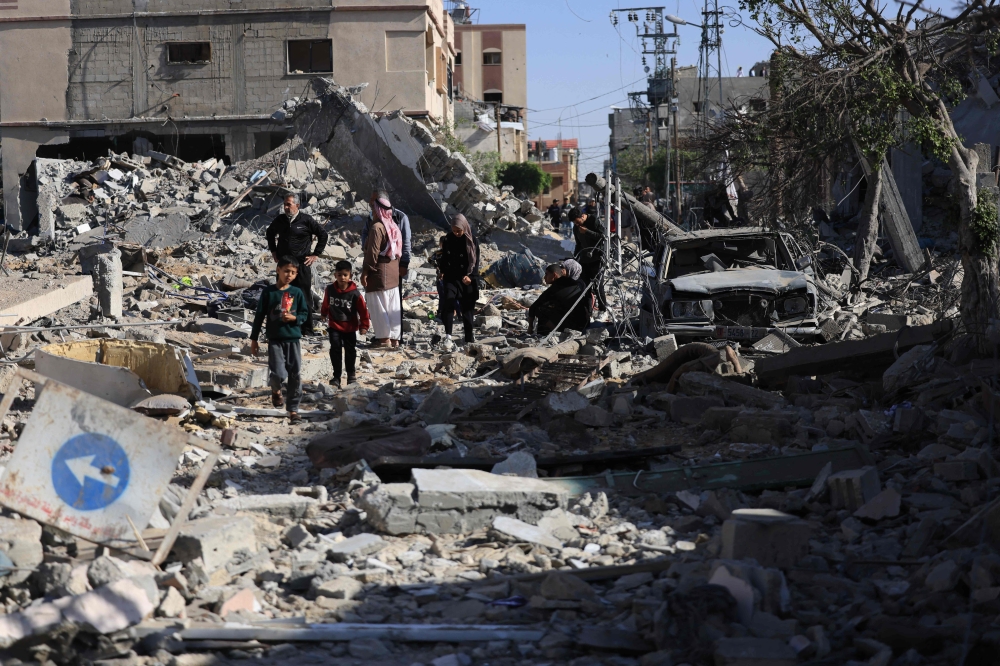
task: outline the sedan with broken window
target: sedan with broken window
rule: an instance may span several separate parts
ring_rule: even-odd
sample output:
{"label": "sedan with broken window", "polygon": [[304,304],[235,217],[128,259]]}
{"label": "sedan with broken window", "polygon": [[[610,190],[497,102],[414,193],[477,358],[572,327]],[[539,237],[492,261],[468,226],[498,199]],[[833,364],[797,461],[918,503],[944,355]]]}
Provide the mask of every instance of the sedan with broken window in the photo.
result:
{"label": "sedan with broken window", "polygon": [[643,333],[652,337],[671,333],[686,339],[711,337],[753,342],[777,329],[797,339],[810,340],[823,335],[817,317],[819,296],[809,255],[804,253],[790,235],[761,229],[713,229],[692,232],[682,237],[669,238],[658,250],[651,268],[652,276],[644,295],[640,318]]}

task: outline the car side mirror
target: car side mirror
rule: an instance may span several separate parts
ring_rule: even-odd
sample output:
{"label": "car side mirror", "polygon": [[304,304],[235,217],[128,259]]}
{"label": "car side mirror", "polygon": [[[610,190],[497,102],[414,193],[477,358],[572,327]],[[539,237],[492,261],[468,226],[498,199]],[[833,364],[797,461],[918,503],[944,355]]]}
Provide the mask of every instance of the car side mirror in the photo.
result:
{"label": "car side mirror", "polygon": [[800,257],[795,261],[796,267],[801,270],[805,269],[813,264],[813,259],[811,255],[804,255]]}

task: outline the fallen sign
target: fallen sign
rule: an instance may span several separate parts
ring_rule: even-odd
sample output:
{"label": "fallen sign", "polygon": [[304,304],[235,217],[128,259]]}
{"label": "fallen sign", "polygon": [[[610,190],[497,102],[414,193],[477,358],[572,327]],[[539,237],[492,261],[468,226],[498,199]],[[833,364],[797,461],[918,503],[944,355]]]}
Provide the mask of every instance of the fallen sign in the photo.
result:
{"label": "fallen sign", "polygon": [[[220,449],[213,443],[193,438],[182,430],[24,369],[19,369],[0,405],[0,422],[5,417],[19,391],[23,378],[36,383],[36,404],[0,480],[0,505],[86,540],[130,552],[158,564],[165,559],[218,458]],[[176,469],[177,462],[188,444],[209,453],[155,555],[147,550],[140,532],[150,521]]]}
{"label": "fallen sign", "polygon": [[632,495],[673,492],[697,488],[704,490],[720,488],[729,488],[749,491],[792,486],[804,487],[811,485],[827,463],[831,464],[834,472],[857,469],[876,464],[866,446],[859,443],[854,446],[824,451],[680,468],[653,472],[606,474],[587,477],[566,477],[545,479],[547,483],[559,486],[569,491],[570,495],[581,495],[592,490],[609,489]]}

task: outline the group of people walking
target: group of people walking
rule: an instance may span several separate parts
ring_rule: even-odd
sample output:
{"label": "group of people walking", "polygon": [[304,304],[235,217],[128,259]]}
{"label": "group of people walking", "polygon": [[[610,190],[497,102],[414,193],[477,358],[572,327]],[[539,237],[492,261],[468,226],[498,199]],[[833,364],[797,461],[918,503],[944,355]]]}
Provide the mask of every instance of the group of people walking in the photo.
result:
{"label": "group of people walking", "polygon": [[[402,330],[402,298],[400,286],[409,269],[411,253],[411,231],[408,216],[393,206],[389,195],[380,189],[371,195],[371,215],[361,233],[363,259],[359,279],[364,295],[353,280],[353,264],[341,260],[334,266],[334,281],[325,287],[320,314],[327,319],[333,377],[330,384],[340,387],[345,370],[348,384],[355,383],[358,333],[365,336],[370,328],[375,336],[370,348],[399,348]],[[251,352],[258,355],[260,332],[267,330],[269,379],[274,407],[285,406],[293,423],[299,420],[298,409],[301,398],[301,337],[314,335],[312,293],[313,277],[311,268],[327,246],[328,234],[310,215],[300,212],[300,197],[290,193],[283,201],[283,212],[272,221],[265,234],[276,269],[275,284],[267,286],[261,294],[251,333]],[[455,311],[461,314],[466,342],[474,341],[474,313],[479,294],[479,245],[466,218],[460,213],[451,219],[451,232],[442,238],[438,262],[441,316],[447,335],[452,335]]]}

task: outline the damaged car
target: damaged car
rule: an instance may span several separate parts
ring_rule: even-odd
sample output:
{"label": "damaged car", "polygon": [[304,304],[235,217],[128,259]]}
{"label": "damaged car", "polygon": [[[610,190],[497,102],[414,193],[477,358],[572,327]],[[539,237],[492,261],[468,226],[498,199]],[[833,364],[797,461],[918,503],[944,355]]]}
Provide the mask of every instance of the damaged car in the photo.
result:
{"label": "damaged car", "polygon": [[679,338],[691,339],[712,337],[752,342],[762,338],[775,328],[799,340],[826,339],[825,330],[818,322],[819,294],[814,277],[811,256],[803,252],[790,234],[758,229],[713,229],[692,232],[682,237],[668,239],[659,249],[649,270],[653,273],[643,297],[640,319],[645,335],[675,334]]}

